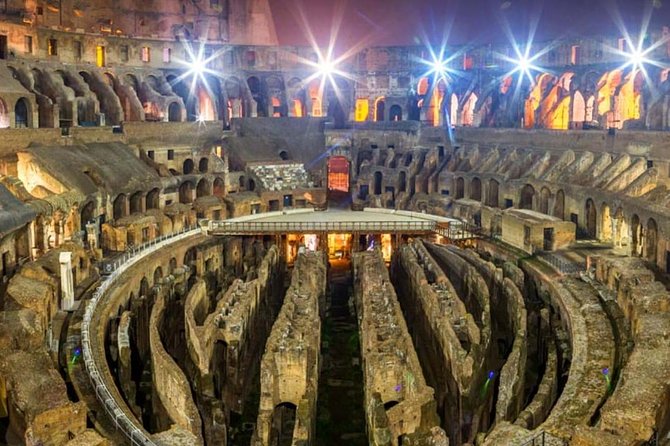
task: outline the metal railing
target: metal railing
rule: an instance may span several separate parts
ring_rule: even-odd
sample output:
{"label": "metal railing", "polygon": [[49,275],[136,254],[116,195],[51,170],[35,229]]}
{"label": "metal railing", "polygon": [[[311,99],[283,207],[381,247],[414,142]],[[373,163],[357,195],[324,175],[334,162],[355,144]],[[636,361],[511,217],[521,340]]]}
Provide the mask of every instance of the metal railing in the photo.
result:
{"label": "metal railing", "polygon": [[209,230],[213,233],[231,235],[245,234],[296,233],[328,232],[335,233],[361,232],[365,233],[380,232],[434,232],[436,228],[436,221],[336,221],[314,222],[270,222],[248,221],[240,222],[218,221],[210,221]]}
{"label": "metal railing", "polygon": [[109,263],[112,270],[105,272],[109,274],[102,282],[93,294],[93,296],[87,303],[81,327],[82,351],[86,369],[97,398],[113,421],[117,429],[121,429],[132,445],[143,446],[156,446],[143,428],[126,415],[125,411],[119,405],[105,383],[95,361],[91,346],[90,329],[90,323],[98,305],[122,273],[143,258],[152,253],[171,244],[202,232],[199,228],[187,228],[179,232],[159,237],[127,252],[113,263]]}
{"label": "metal railing", "polygon": [[562,445],[567,445],[568,442],[548,434],[544,430],[517,446],[540,446],[561,444]]}
{"label": "metal railing", "polygon": [[584,265],[571,261],[553,253],[549,252],[537,252],[536,256],[550,265],[563,274],[575,274],[585,270]]}

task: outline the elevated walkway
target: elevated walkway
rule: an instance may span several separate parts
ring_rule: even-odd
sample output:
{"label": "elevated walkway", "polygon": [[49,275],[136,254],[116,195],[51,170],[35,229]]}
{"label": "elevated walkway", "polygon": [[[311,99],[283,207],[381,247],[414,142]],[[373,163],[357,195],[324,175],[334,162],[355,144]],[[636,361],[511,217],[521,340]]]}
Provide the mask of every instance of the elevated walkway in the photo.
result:
{"label": "elevated walkway", "polygon": [[363,233],[368,234],[383,233],[406,234],[438,234],[450,239],[459,240],[479,237],[479,233],[459,220],[427,214],[396,210],[366,208],[363,212],[339,209],[324,211],[315,211],[311,209],[300,209],[288,211],[258,214],[234,219],[209,221],[206,226],[207,232],[213,235],[260,235],[290,233]]}

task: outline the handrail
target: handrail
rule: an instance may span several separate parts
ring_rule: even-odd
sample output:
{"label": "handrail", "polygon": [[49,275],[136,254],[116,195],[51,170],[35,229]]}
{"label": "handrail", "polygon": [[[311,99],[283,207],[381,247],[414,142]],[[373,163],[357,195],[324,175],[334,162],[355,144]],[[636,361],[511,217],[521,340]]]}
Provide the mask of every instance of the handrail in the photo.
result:
{"label": "handrail", "polygon": [[106,412],[114,422],[117,429],[121,429],[132,445],[141,446],[157,446],[144,429],[129,418],[118,404],[104,382],[95,362],[91,348],[91,339],[89,333],[90,323],[98,304],[104,297],[118,277],[129,268],[146,256],[175,242],[188,238],[201,232],[200,228],[185,228],[184,230],[157,238],[127,252],[116,262],[112,264],[110,273],[95,291],[92,298],[87,303],[81,327],[83,357],[88,376],[95,390],[96,397],[102,404]]}
{"label": "handrail", "polygon": [[250,221],[240,222],[221,220],[209,222],[209,230],[216,233],[243,234],[302,232],[345,232],[388,231],[401,231],[434,232],[438,223],[434,221],[332,221],[310,222],[306,221],[286,222]]}

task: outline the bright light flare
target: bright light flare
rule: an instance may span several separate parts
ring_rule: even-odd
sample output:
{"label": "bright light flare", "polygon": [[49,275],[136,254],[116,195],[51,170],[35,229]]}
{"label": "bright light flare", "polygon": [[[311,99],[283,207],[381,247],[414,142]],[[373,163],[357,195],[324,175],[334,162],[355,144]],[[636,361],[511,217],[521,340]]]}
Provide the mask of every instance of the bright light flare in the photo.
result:
{"label": "bright light flare", "polygon": [[432,47],[427,46],[429,53],[429,59],[419,58],[418,61],[427,67],[427,72],[422,75],[422,77],[427,77],[431,76],[438,80],[449,81],[449,75],[458,73],[449,66],[455,59],[463,56],[463,50],[453,53],[447,57],[445,54],[447,51],[444,43],[437,53]]}
{"label": "bright light flare", "polygon": [[335,62],[329,59],[319,61],[316,72],[322,77],[329,77],[335,74],[337,70]]}
{"label": "bright light flare", "polygon": [[507,61],[512,63],[515,67],[507,74],[510,75],[519,72],[523,78],[525,77],[530,81],[531,85],[534,81],[533,72],[541,72],[542,68],[536,65],[535,61],[545,53],[543,51],[532,56],[530,54],[530,45],[527,45],[524,51],[522,53],[517,45],[514,45],[515,52],[517,53],[517,59],[505,58]]}

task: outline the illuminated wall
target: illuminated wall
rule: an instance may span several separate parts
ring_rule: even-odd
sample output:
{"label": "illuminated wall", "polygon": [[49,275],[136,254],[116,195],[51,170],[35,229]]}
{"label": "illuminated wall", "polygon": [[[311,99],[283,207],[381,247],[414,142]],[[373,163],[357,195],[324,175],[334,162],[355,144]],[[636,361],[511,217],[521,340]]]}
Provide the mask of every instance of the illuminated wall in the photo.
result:
{"label": "illuminated wall", "polygon": [[367,120],[369,113],[369,100],[364,98],[356,99],[355,105],[355,109],[354,118],[356,122],[363,122]]}
{"label": "illuminated wall", "polygon": [[347,158],[339,156],[329,158],[328,163],[328,189],[337,191],[348,192],[350,187],[349,178],[349,162]]}
{"label": "illuminated wall", "polygon": [[633,70],[626,76],[624,81],[619,90],[616,101],[617,105],[616,122],[615,123],[617,128],[622,128],[624,123],[629,120],[636,120],[641,118],[641,100],[640,87],[643,80],[643,74],[638,70]]}

